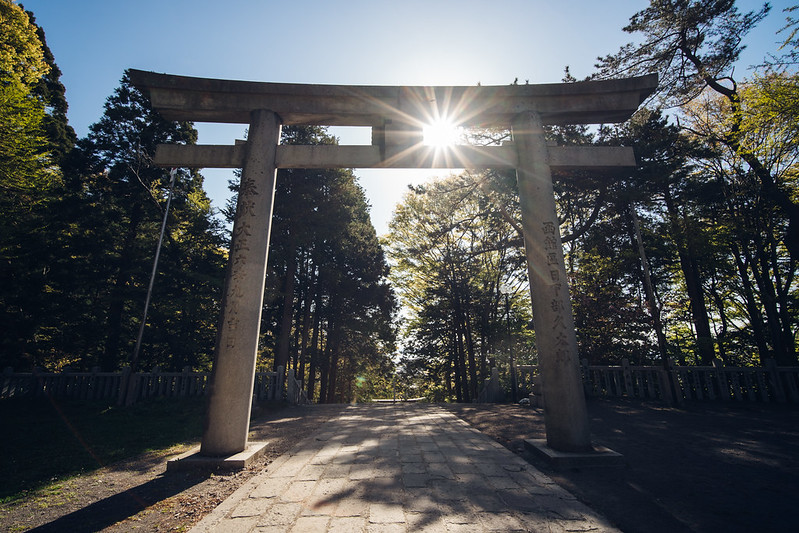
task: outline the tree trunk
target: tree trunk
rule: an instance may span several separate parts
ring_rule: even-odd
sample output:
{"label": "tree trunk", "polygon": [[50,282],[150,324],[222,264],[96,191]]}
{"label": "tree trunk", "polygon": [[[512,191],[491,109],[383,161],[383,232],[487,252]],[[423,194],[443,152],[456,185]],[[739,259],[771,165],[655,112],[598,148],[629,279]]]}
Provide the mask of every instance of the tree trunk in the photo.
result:
{"label": "tree trunk", "polygon": [[653,285],[651,279],[648,260],[645,251],[644,247],[637,215],[634,205],[630,204],[629,208],[639,255],[641,261],[646,298],[653,324],[656,333],[661,360],[664,368],[668,369],[668,355],[666,339],[661,322],[660,309],[657,304]]}
{"label": "tree trunk", "polygon": [[463,375],[461,363],[461,353],[458,347],[458,333],[453,325],[451,333],[450,331],[452,348],[452,366],[455,371],[455,401],[459,403],[463,402]]}
{"label": "tree trunk", "polygon": [[320,304],[321,296],[317,290],[314,315],[313,334],[310,346],[310,361],[307,380],[307,394],[309,401],[313,400],[315,391],[316,373],[319,362],[319,350],[321,323],[321,311]]}
{"label": "tree trunk", "polygon": [[324,350],[320,352],[321,357],[319,359],[318,363],[320,370],[320,390],[319,403],[326,403],[327,399],[327,390],[329,382],[328,379],[331,342],[331,333],[328,323],[328,333],[325,345]]}
{"label": "tree trunk", "polygon": [[278,335],[278,347],[275,359],[274,368],[276,371],[278,367],[288,368],[288,357],[294,306],[294,295],[295,279],[297,267],[296,254],[296,247],[292,244],[289,248],[288,253],[289,253],[284,283],[283,306],[280,328]]}
{"label": "tree trunk", "polygon": [[769,350],[766,332],[763,325],[764,321],[760,308],[756,300],[753,286],[749,274],[749,268],[747,265],[753,262],[747,253],[746,256],[746,263],[736,242],[732,242],[731,246],[741,282],[742,286],[745,305],[749,318],[750,325],[758,350],[761,364],[765,364],[765,361],[771,357]]}
{"label": "tree trunk", "polygon": [[305,370],[307,351],[308,340],[310,332],[310,322],[312,303],[312,289],[315,288],[315,281],[312,273],[306,290],[301,328],[302,334],[300,338],[299,357],[299,367],[298,378],[301,382],[305,380]]}
{"label": "tree trunk", "polygon": [[757,256],[753,269],[759,290],[761,300],[765,313],[768,332],[778,365],[790,364],[791,358],[783,336],[783,330],[777,304],[777,297],[773,281],[770,275],[770,266],[767,259],[764,243],[758,241],[756,250]]}
{"label": "tree trunk", "polygon": [[704,365],[710,365],[715,356],[714,344],[706,304],[704,298],[700,271],[692,240],[686,233],[686,229],[680,221],[681,216],[675,206],[670,192],[667,187],[663,190],[673,235],[686,285],[686,291],[688,295],[692,317],[696,333],[697,351],[700,363]]}
{"label": "tree trunk", "polygon": [[133,276],[134,262],[134,248],[143,216],[142,206],[137,203],[131,206],[130,218],[120,251],[117,274],[111,289],[108,316],[106,328],[107,332],[104,350],[100,365],[104,370],[109,371],[115,370],[119,365],[120,360],[124,360],[120,353],[123,315],[125,303],[128,298],[129,286]]}

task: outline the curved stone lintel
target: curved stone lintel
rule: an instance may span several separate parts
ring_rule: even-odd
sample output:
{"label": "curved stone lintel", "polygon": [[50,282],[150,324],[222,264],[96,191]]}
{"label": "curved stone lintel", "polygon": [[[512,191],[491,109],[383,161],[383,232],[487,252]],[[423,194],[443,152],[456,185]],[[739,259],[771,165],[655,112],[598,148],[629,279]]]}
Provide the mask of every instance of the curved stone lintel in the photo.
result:
{"label": "curved stone lintel", "polygon": [[129,75],[133,84],[148,94],[154,107],[167,119],[231,123],[248,123],[251,110],[270,109],[279,115],[284,125],[300,124],[337,126],[383,126],[387,122],[418,127],[443,116],[461,125],[473,127],[509,126],[514,116],[527,111],[537,111],[545,124],[581,124],[622,122],[628,118],[657,86],[657,75],[623,79],[566,83],[498,86],[360,86],[274,83],[199,78],[130,70]]}

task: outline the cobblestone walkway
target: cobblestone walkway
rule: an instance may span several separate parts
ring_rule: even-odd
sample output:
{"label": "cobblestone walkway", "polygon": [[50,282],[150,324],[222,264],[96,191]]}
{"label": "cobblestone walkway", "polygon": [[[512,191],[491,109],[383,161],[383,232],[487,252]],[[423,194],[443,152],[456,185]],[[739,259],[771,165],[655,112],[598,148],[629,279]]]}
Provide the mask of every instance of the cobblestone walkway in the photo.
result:
{"label": "cobblestone walkway", "polygon": [[253,477],[192,529],[192,533],[211,532],[365,532],[459,532],[518,531],[548,532],[617,531],[602,517],[581,503],[528,463],[445,410],[430,404],[367,404],[348,407],[341,416],[328,422],[289,452],[271,463],[265,471]]}

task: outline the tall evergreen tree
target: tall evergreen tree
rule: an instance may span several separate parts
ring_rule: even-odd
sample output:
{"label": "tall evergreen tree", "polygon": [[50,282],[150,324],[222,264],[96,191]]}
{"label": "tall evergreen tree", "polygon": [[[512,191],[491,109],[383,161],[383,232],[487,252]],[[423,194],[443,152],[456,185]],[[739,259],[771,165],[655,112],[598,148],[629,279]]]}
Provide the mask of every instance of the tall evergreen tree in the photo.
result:
{"label": "tall evergreen tree", "polygon": [[[394,297],[387,280],[388,267],[371,221],[365,196],[351,170],[333,169],[282,169],[278,171],[263,312],[260,365],[272,369],[279,367],[295,369],[297,376],[304,381],[309,397],[320,402],[349,401],[375,392],[374,382],[387,383],[394,343],[393,315],[395,311]],[[288,126],[283,128],[282,144],[333,144],[338,141],[319,126]],[[228,207],[228,217],[234,211]]]}

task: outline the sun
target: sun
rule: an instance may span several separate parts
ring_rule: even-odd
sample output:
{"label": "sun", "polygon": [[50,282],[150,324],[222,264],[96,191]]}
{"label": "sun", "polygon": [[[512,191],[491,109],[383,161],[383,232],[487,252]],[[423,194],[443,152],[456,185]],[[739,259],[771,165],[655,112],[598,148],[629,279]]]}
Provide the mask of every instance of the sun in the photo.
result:
{"label": "sun", "polygon": [[463,128],[446,119],[440,119],[430,124],[423,127],[423,144],[429,146],[437,148],[442,148],[457,145],[462,136]]}

